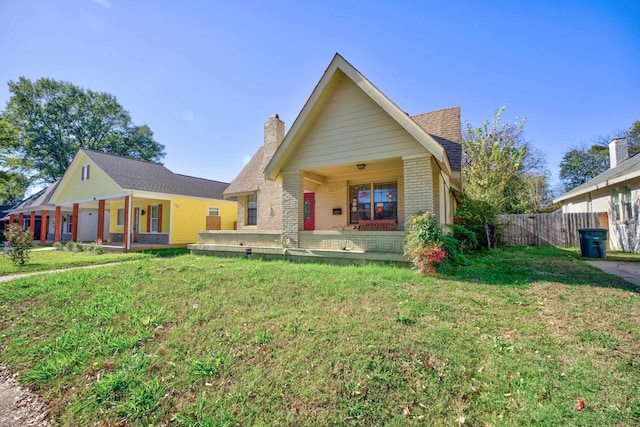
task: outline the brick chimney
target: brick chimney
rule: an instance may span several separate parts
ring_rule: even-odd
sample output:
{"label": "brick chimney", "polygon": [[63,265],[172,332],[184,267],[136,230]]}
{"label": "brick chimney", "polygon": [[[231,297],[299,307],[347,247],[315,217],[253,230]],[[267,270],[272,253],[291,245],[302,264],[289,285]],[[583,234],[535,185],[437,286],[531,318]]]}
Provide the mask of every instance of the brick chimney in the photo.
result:
{"label": "brick chimney", "polygon": [[280,120],[278,114],[273,114],[264,124],[264,153],[262,165],[262,171],[265,168],[284,138],[284,122]]}
{"label": "brick chimney", "polygon": [[614,168],[629,157],[627,138],[622,137],[612,139],[609,145],[610,159],[610,168]]}

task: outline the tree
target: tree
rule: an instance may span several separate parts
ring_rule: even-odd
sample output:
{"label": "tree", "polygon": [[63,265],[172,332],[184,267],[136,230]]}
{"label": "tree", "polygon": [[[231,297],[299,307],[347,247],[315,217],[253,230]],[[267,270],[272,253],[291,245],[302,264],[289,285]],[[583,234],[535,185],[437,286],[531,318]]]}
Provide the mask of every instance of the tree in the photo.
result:
{"label": "tree", "polygon": [[565,191],[569,191],[586,182],[610,168],[609,145],[614,136],[626,137],[630,156],[640,152],[640,121],[635,121],[629,129],[615,132],[608,135],[601,135],[593,138],[591,147],[586,146],[574,147],[564,154],[563,158],[560,164],[560,170],[559,177],[563,184]]}
{"label": "tree", "polygon": [[30,184],[31,180],[23,171],[23,162],[17,156],[17,151],[19,147],[18,138],[18,131],[12,127],[9,123],[4,120],[0,119],[0,204],[7,205],[12,205],[17,203],[24,198],[24,195]]}
{"label": "tree", "polygon": [[542,155],[533,150],[523,136],[524,119],[513,124],[500,123],[504,107],[496,111],[491,122],[485,121],[477,128],[473,128],[468,122],[463,137],[463,169],[464,191],[471,199],[490,203],[496,207],[498,213],[524,213],[541,211],[550,201],[551,196],[548,186],[548,175]]}
{"label": "tree", "polygon": [[42,77],[34,82],[21,76],[18,81],[8,83],[11,96],[0,117],[13,126],[18,132],[19,158],[35,172],[33,178],[49,183],[61,178],[79,148],[86,148],[137,159],[157,162],[165,155],[164,146],[155,141],[151,130],[147,125],[137,126],[132,123],[129,113],[123,108],[112,94],[82,89],[70,83]]}

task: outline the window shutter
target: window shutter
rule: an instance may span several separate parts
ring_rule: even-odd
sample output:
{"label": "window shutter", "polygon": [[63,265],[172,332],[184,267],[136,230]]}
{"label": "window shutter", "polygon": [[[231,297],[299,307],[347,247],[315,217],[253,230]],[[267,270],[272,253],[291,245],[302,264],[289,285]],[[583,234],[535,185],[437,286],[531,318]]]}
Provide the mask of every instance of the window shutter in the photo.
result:
{"label": "window shutter", "polygon": [[158,225],[157,230],[158,232],[162,232],[162,204],[159,204],[158,207]]}
{"label": "window shutter", "polygon": [[84,181],[85,173],[85,167],[87,166],[82,166],[81,180]]}
{"label": "window shutter", "polygon": [[147,208],[147,227],[146,231],[149,232],[151,232],[151,205],[148,205]]}
{"label": "window shutter", "polygon": [[86,179],[88,180],[90,176],[90,165],[87,164],[86,167]]}

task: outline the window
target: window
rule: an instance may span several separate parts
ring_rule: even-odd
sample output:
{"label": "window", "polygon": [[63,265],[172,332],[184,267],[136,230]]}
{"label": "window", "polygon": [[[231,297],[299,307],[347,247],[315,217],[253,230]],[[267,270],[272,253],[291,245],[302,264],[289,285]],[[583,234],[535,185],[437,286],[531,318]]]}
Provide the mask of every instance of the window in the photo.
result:
{"label": "window", "polygon": [[149,213],[150,217],[150,227],[149,231],[152,232],[158,232],[159,216],[159,214],[158,205],[151,205],[151,208]]}
{"label": "window", "polygon": [[81,180],[88,180],[89,178],[89,172],[90,166],[91,165],[87,164],[82,167],[82,171]]}
{"label": "window", "polygon": [[246,225],[257,225],[257,195],[252,194],[247,196],[247,220]]}
{"label": "window", "polygon": [[121,208],[117,208],[116,213],[116,226],[124,226],[124,209],[123,207]]}
{"label": "window", "polygon": [[73,215],[66,215],[66,224],[63,228],[65,233],[67,234],[71,234],[73,229],[72,223],[73,217]]}
{"label": "window", "polygon": [[619,193],[617,189],[615,189],[613,193],[613,212],[615,221],[620,220],[620,209],[619,211],[620,205],[620,198]]}
{"label": "window", "polygon": [[350,223],[356,224],[361,220],[397,220],[397,182],[382,182],[380,183],[350,185],[349,195],[350,199]]}
{"label": "window", "polygon": [[218,207],[209,207],[208,210],[208,216],[220,216],[220,208]]}
{"label": "window", "polygon": [[630,220],[634,219],[633,218],[632,203],[631,188],[629,186],[625,186],[625,198],[624,203],[623,201],[624,207],[625,219]]}

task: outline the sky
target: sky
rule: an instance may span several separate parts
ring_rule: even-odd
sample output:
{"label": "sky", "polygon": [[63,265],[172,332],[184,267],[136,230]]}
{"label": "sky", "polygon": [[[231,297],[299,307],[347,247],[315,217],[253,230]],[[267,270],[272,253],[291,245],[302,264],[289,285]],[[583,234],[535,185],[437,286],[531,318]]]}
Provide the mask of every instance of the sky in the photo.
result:
{"label": "sky", "polygon": [[503,121],[512,122],[526,117],[525,136],[533,147],[543,154],[558,192],[558,164],[569,149],[591,143],[594,137],[629,128],[640,116],[640,2],[611,0],[461,1],[325,1],[65,0],[0,0],[0,109],[4,109],[10,95],[6,83],[22,76],[34,80],[44,77],[70,82],[86,89],[111,93],[130,113],[134,123],[150,125],[156,140],[165,146],[166,156],[162,161],[171,171],[230,183],[263,142],[263,124],[271,114],[278,114],[289,129],[335,54],[339,53],[409,115],[460,105],[463,122],[478,127],[504,105]]}

